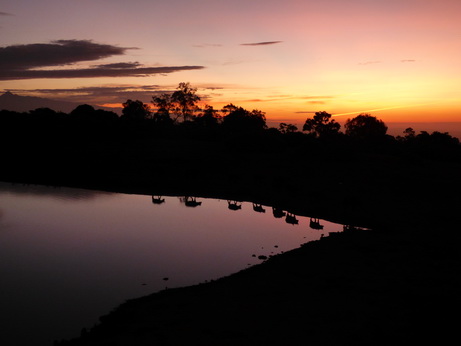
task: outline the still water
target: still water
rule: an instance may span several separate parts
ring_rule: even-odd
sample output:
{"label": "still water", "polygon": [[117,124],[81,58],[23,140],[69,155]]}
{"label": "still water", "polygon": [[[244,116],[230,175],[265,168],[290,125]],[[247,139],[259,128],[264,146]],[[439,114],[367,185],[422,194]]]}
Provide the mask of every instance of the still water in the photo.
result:
{"label": "still water", "polygon": [[312,229],[309,218],[279,214],[270,207],[212,199],[198,198],[196,200],[164,196],[158,200],[149,196],[112,193],[66,188],[15,185],[0,182],[0,345],[52,345],[53,341],[78,336],[82,327],[92,327],[101,316],[126,300],[168,288],[196,284],[228,275],[261,262],[260,256],[270,256],[299,247],[303,243],[320,238],[323,233],[343,231],[342,225],[320,220],[324,229]]}

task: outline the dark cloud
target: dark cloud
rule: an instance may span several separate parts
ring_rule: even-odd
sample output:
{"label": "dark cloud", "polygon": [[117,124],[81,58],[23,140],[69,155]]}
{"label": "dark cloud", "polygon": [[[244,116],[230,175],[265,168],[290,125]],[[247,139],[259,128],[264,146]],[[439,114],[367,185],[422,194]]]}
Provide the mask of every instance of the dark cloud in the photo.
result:
{"label": "dark cloud", "polygon": [[98,65],[95,67],[102,69],[120,69],[135,68],[140,66],[142,65],[137,62],[133,62],[129,63],[118,63],[106,64]]}
{"label": "dark cloud", "polygon": [[315,111],[297,111],[293,113],[297,114],[314,114],[317,112]]}
{"label": "dark cloud", "polygon": [[13,14],[8,13],[4,12],[0,12],[0,16],[13,16]]}
{"label": "dark cloud", "polygon": [[265,42],[247,43],[239,44],[242,46],[258,46],[271,45],[281,43],[284,41],[267,41]]}
{"label": "dark cloud", "polygon": [[134,48],[119,47],[106,44],[98,44],[88,40],[58,40],[50,43],[40,44],[14,45],[0,48],[0,66],[2,69],[19,70],[25,70],[33,68],[51,66],[66,65],[78,62],[97,60],[117,55],[123,55],[129,49],[136,49]]}
{"label": "dark cloud", "polygon": [[111,77],[143,77],[155,74],[167,74],[180,71],[203,69],[203,66],[172,66],[170,67],[153,67],[131,68],[101,68],[79,69],[44,70],[8,70],[0,71],[0,80],[40,79],[41,78],[51,79],[70,78],[88,78]]}
{"label": "dark cloud", "polygon": [[203,66],[175,66],[153,67],[143,67],[137,62],[103,64],[91,68],[45,69],[47,67],[69,65],[79,62],[97,60],[118,55],[124,55],[127,50],[138,48],[120,47],[104,44],[99,44],[86,40],[59,40],[46,44],[15,45],[0,48],[0,80],[13,80],[47,78],[85,78],[108,77],[140,77],[155,74],[167,74],[179,71],[203,69]]}

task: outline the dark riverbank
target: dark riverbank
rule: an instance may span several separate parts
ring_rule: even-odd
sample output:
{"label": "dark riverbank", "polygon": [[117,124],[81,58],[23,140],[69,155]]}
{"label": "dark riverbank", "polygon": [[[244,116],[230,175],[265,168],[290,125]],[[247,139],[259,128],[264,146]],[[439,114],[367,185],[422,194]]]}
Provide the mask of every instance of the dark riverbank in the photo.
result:
{"label": "dark riverbank", "polygon": [[414,155],[393,144],[379,145],[360,145],[298,139],[297,135],[283,139],[264,136],[246,136],[223,138],[190,138],[186,136],[130,138],[96,138],[56,136],[45,137],[33,132],[31,136],[7,136],[2,138],[4,166],[0,173],[0,180],[81,187],[124,192],[210,196],[225,199],[249,200],[280,207],[296,214],[314,216],[373,229],[336,235],[273,258],[263,264],[215,282],[188,288],[169,290],[127,303],[102,320],[101,325],[70,345],[166,345],[189,344],[212,345],[307,344],[321,345],[372,344],[412,344],[430,339],[438,343],[455,334],[458,320],[449,315],[459,307],[460,280],[458,273],[460,265],[458,219],[461,191],[461,164],[457,158]]}
{"label": "dark riverbank", "polygon": [[103,317],[100,325],[68,345],[257,345],[297,345],[302,344],[325,345],[393,345],[416,344],[424,340],[442,343],[457,333],[457,321],[452,319],[459,302],[458,294],[459,280],[455,274],[459,267],[455,244],[450,249],[455,252],[441,251],[438,245],[419,240],[414,242],[378,232],[358,232],[327,238],[274,258],[263,264],[211,283],[185,288],[168,290],[126,303],[107,316]]}
{"label": "dark riverbank", "polygon": [[211,139],[182,138],[106,139],[67,138],[62,135],[52,137],[26,133],[11,133],[2,138],[3,153],[0,179],[6,181],[81,187],[122,192],[192,195],[248,200],[279,206],[300,214],[315,215],[348,223],[360,224],[373,227],[406,223],[420,223],[422,215],[439,223],[450,217],[459,204],[461,160],[457,158],[441,160],[410,154],[393,145],[368,149],[366,143],[361,147],[339,143],[300,141],[295,137],[281,142],[274,138],[245,136],[221,140]]}

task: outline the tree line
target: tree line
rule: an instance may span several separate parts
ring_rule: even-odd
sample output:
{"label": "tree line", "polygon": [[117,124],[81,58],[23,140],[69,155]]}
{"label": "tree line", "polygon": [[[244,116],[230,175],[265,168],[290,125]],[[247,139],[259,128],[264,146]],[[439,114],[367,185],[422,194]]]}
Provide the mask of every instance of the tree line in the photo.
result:
{"label": "tree line", "polygon": [[332,115],[324,111],[317,112],[311,117],[306,119],[301,131],[294,124],[282,123],[275,129],[267,126],[265,113],[259,110],[248,110],[230,103],[218,111],[208,104],[201,108],[198,105],[201,99],[197,94],[197,90],[188,83],[181,83],[173,93],[152,96],[152,107],[138,100],[128,100],[124,103],[121,117],[113,112],[94,108],[86,104],[78,106],[68,114],[54,111],[48,108],[39,108],[26,113],[20,113],[4,110],[0,111],[0,123],[7,137],[18,136],[40,140],[60,139],[65,140],[130,139],[156,138],[190,138],[219,141],[225,140],[245,143],[249,145],[268,144],[272,147],[281,146],[298,146],[315,145],[322,150],[327,146],[338,148],[345,146],[350,149],[395,151],[402,150],[406,152],[436,158],[461,158],[459,140],[448,133],[422,131],[418,134],[411,128],[407,128],[400,136],[394,137],[387,133],[388,128],[383,121],[369,114],[360,114],[344,123],[344,131],[341,131],[341,125],[333,119]]}

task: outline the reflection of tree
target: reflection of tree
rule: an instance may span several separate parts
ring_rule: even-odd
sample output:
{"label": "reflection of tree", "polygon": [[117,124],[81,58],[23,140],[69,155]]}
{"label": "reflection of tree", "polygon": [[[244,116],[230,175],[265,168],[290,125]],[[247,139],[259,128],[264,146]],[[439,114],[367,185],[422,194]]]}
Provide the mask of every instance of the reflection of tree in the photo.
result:
{"label": "reflection of tree", "polygon": [[295,215],[291,213],[287,213],[286,216],[285,221],[290,224],[297,225],[299,221],[297,220]]}
{"label": "reflection of tree", "polygon": [[227,201],[228,203],[228,209],[233,210],[238,210],[242,208],[242,206],[240,202],[236,201],[229,200]]}
{"label": "reflection of tree", "polygon": [[263,208],[261,204],[259,204],[253,203],[253,210],[260,213],[265,213],[265,209]]}
{"label": "reflection of tree", "polygon": [[276,218],[283,218],[286,214],[283,210],[278,208],[272,207],[273,215]]}
{"label": "reflection of tree", "polygon": [[198,202],[196,201],[196,197],[192,197],[186,196],[182,198],[180,198],[180,201],[185,204],[185,206],[190,207],[196,207],[201,205],[202,203],[203,202]]}
{"label": "reflection of tree", "polygon": [[310,218],[310,228],[318,230],[322,230],[324,227],[324,226],[320,224],[320,220],[317,218]]}
{"label": "reflection of tree", "polygon": [[161,204],[165,202],[165,198],[164,200],[161,196],[154,197],[156,196],[152,196],[152,203],[155,204]]}

